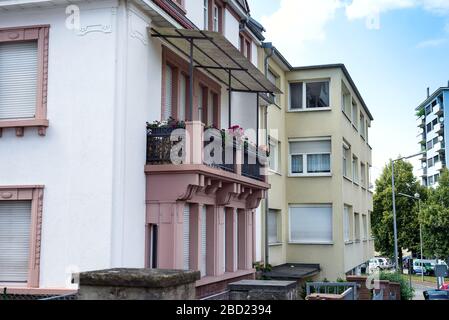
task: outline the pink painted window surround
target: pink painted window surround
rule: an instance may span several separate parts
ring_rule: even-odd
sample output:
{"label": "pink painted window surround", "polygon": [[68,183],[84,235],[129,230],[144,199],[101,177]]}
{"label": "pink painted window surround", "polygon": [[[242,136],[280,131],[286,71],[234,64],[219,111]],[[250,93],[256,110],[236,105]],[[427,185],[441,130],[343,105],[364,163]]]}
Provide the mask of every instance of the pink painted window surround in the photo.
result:
{"label": "pink painted window surround", "polygon": [[37,70],[36,103],[35,116],[30,118],[6,119],[0,120],[0,138],[4,129],[11,128],[16,130],[16,136],[20,137],[24,135],[25,128],[37,128],[38,135],[45,136],[49,122],[47,118],[47,94],[48,72],[48,59],[49,37],[49,25],[40,25],[38,26],[29,26],[9,28],[4,28],[0,29],[0,44],[11,43],[36,42],[37,46]]}
{"label": "pink painted window surround", "polygon": [[[28,261],[28,270],[27,281],[25,285],[26,288],[39,288],[39,282],[40,257],[41,249],[41,234],[42,220],[43,202],[44,186],[38,185],[31,186],[0,186],[0,202],[15,201],[31,201],[31,220],[30,239]],[[0,283],[0,287],[13,287],[11,288],[22,286],[23,288],[23,283]]]}

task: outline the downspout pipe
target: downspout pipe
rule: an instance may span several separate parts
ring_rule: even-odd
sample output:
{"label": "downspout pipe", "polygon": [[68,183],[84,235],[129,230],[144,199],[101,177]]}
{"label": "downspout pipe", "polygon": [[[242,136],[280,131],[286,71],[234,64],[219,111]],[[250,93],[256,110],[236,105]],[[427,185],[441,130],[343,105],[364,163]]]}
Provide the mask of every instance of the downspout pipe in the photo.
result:
{"label": "downspout pipe", "polygon": [[[268,225],[269,203],[269,198],[268,193],[265,200],[265,213],[264,222],[265,228],[264,236],[265,234],[264,243],[264,250],[265,256],[264,260],[265,268],[269,265],[269,252],[268,229]],[[268,75],[268,69],[269,71],[268,65],[269,59],[273,56],[274,52],[274,47],[271,42],[267,43],[263,43],[262,46],[265,50],[266,55],[264,60],[265,74],[266,78]],[[268,125],[268,104],[265,110],[264,124],[265,130],[265,139],[267,148],[269,144]]]}

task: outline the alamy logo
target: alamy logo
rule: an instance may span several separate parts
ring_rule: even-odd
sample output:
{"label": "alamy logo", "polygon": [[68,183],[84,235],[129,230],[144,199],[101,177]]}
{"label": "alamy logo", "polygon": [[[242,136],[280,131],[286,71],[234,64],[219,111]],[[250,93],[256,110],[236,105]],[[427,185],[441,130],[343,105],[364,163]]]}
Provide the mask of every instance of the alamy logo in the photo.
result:
{"label": "alamy logo", "polygon": [[68,7],[67,5],[65,12],[68,16],[66,19],[65,23],[66,27],[70,30],[76,30],[76,31],[80,30],[80,8],[76,5],[69,5]]}

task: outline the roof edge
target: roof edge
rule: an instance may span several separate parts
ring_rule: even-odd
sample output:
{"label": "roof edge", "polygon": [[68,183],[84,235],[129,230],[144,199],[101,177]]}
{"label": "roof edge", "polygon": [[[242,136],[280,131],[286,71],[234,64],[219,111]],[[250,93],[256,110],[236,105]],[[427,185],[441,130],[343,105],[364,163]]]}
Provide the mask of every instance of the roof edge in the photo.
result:
{"label": "roof edge", "polygon": [[417,107],[415,109],[416,111],[426,106],[432,100],[436,98],[442,91],[449,90],[449,87],[441,87],[436,90],[427,98]]}

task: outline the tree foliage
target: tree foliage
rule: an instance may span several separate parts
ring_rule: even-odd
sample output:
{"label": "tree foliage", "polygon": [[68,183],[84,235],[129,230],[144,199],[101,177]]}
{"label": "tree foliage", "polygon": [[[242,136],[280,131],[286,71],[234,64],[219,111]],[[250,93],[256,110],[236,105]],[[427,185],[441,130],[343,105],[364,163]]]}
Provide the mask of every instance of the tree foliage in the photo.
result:
{"label": "tree foliage", "polygon": [[420,220],[423,227],[423,246],[425,255],[431,257],[437,257],[446,259],[449,255],[449,171],[445,168],[440,177],[439,183],[436,189],[429,189],[429,196],[421,211]]}
{"label": "tree foliage", "polygon": [[[417,201],[403,196],[398,195],[401,193],[413,196],[419,192],[421,200],[425,200],[427,193],[425,189],[419,183],[413,174],[413,165],[403,160],[395,162],[394,166],[397,226],[399,255],[401,256],[402,249],[406,249],[418,253],[420,240],[419,237],[419,221]],[[372,216],[372,231],[375,238],[375,249],[383,255],[392,257],[394,253],[393,211],[392,206],[392,183],[391,179],[392,173],[391,163],[384,167],[382,174],[376,181],[376,186],[374,198],[374,208]]]}

